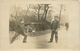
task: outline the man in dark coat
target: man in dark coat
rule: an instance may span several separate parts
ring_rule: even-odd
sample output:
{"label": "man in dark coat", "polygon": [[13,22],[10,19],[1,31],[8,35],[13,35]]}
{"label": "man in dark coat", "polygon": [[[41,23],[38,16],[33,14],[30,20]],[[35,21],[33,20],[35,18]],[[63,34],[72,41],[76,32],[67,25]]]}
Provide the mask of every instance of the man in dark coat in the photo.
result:
{"label": "man in dark coat", "polygon": [[53,42],[53,38],[55,34],[55,40],[57,44],[58,40],[58,24],[59,26],[58,16],[55,16],[54,19],[54,21],[52,21],[51,28],[52,31],[51,36],[49,43],[52,42]]}
{"label": "man in dark coat", "polygon": [[16,33],[13,38],[12,38],[10,43],[13,43],[16,38],[16,36],[17,38],[19,34],[20,36],[20,34],[24,36],[23,43],[26,43],[27,36],[24,32],[25,28],[24,29],[24,24],[21,19],[20,22],[16,23],[18,24],[15,30]]}

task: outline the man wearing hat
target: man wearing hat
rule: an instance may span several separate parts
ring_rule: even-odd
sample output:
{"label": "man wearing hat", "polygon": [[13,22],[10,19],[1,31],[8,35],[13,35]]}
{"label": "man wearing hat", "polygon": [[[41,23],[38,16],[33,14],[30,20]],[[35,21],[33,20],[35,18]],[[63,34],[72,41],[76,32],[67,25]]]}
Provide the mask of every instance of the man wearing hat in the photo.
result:
{"label": "man wearing hat", "polygon": [[53,38],[55,34],[55,41],[57,44],[58,40],[58,24],[59,26],[58,16],[55,16],[53,22],[52,20],[51,29],[52,30],[51,37],[49,43],[53,42]]}
{"label": "man wearing hat", "polygon": [[23,43],[26,43],[27,36],[24,32],[25,28],[24,27],[24,21],[20,20],[21,21],[16,24],[18,24],[15,30],[16,33],[13,38],[12,38],[10,43],[13,43],[16,38],[16,36],[17,38],[19,34],[20,36],[20,34],[24,36]]}

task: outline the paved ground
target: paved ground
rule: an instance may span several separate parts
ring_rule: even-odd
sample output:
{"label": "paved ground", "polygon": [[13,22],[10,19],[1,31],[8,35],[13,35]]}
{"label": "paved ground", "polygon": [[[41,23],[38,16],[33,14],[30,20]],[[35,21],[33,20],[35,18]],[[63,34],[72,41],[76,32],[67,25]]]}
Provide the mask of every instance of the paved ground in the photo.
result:
{"label": "paved ground", "polygon": [[58,43],[55,43],[55,41],[52,43],[48,43],[48,42],[50,38],[50,34],[51,36],[50,29],[49,31],[48,29],[49,33],[42,35],[38,36],[40,35],[36,36],[32,37],[33,36],[28,36],[27,39],[27,43],[22,43],[23,38],[24,37],[20,35],[20,38],[16,40],[15,40],[13,44],[10,44],[10,49],[21,49],[19,48],[24,49],[69,49],[69,40],[68,42],[69,39],[68,34],[68,30],[67,32],[64,28],[58,31],[59,35],[58,33],[59,39]]}

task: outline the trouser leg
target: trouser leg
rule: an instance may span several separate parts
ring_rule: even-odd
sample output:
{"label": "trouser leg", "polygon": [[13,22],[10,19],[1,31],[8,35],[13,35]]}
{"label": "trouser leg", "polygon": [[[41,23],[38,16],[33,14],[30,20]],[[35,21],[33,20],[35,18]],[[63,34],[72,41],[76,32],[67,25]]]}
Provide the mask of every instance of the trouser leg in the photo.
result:
{"label": "trouser leg", "polygon": [[68,30],[68,26],[66,26],[66,30]]}
{"label": "trouser leg", "polygon": [[67,29],[68,31],[68,26]]}
{"label": "trouser leg", "polygon": [[27,38],[27,35],[23,33],[24,34],[20,34],[24,36],[23,43],[25,43]]}
{"label": "trouser leg", "polygon": [[67,26],[66,29],[67,31]]}
{"label": "trouser leg", "polygon": [[58,41],[58,32],[55,32],[55,40],[57,44]]}
{"label": "trouser leg", "polygon": [[53,42],[54,32],[53,30],[51,34],[50,42]]}
{"label": "trouser leg", "polygon": [[16,38],[19,34],[15,34],[13,38],[12,38],[10,43],[13,43]]}

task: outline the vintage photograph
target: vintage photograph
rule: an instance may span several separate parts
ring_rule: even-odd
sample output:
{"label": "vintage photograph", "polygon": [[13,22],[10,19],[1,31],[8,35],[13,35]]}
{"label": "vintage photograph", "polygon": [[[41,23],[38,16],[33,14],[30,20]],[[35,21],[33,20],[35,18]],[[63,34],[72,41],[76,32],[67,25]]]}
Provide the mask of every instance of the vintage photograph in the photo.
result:
{"label": "vintage photograph", "polygon": [[4,0],[6,1],[1,0],[0,3],[0,51],[39,51],[37,50],[42,51],[79,51],[80,49],[80,24],[79,26],[80,22],[80,2],[76,1],[55,1],[51,0],[45,1],[47,0],[42,1],[32,0],[28,1],[30,0]]}
{"label": "vintage photograph", "polygon": [[69,16],[68,12],[69,14],[68,9],[69,5],[67,4],[15,4],[11,6],[10,7],[10,11],[9,9],[10,14],[9,21],[9,34],[10,48],[15,48],[16,45],[16,48],[24,48],[31,49],[29,48],[34,49],[55,49],[53,48],[58,49],[68,49],[69,47],[69,43],[68,45],[69,41],[68,42],[69,38],[68,35],[69,23],[69,19],[68,14]]}

